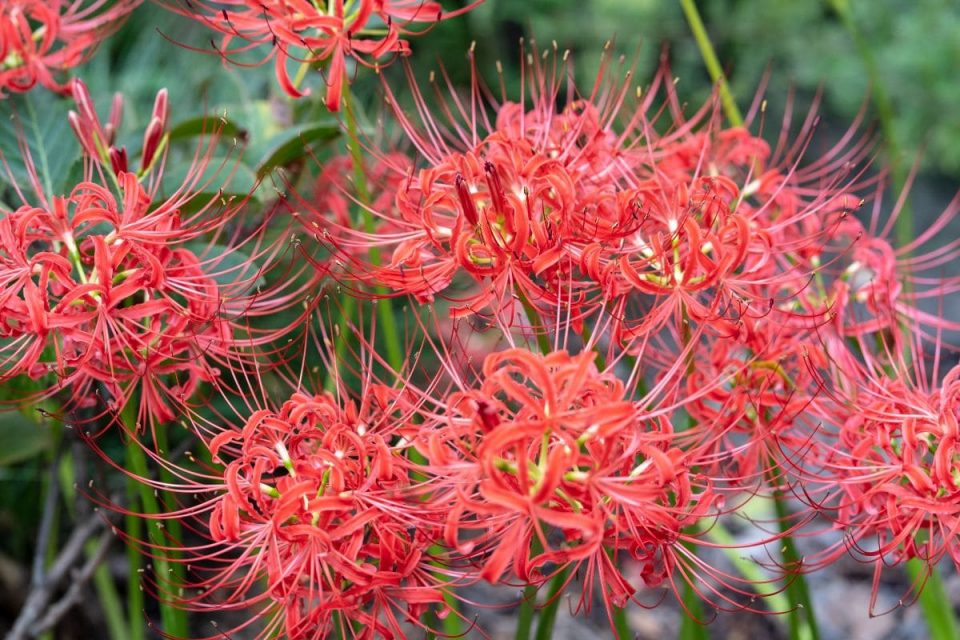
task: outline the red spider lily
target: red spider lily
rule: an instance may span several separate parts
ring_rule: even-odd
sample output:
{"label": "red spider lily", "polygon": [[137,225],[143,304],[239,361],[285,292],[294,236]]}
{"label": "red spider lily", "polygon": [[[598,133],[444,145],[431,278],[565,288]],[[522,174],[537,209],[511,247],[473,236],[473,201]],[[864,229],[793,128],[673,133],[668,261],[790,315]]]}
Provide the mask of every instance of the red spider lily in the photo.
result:
{"label": "red spider lily", "polygon": [[784,488],[790,481],[792,469],[802,464],[818,432],[818,426],[811,423],[807,410],[819,393],[818,379],[808,371],[812,362],[822,365],[827,361],[821,351],[807,347],[812,341],[807,332],[797,332],[766,317],[750,323],[751,329],[742,340],[704,334],[698,340],[683,380],[689,400],[683,405],[695,424],[678,435],[678,444],[685,448],[696,448],[699,456],[696,464],[701,474],[711,479],[718,490],[723,488],[738,492],[754,492],[773,479]]}
{"label": "red spider lily", "polygon": [[430,548],[439,533],[442,514],[411,491],[415,483],[402,439],[416,432],[398,392],[377,383],[368,383],[358,404],[326,394],[293,393],[279,409],[257,408],[251,396],[237,410],[248,415],[240,427],[212,424],[197,416],[196,432],[202,435],[215,463],[224,465],[202,471],[175,470],[184,483],[176,486],[145,480],[159,487],[200,498],[199,504],[156,517],[183,520],[208,542],[183,549],[191,583],[166,586],[180,593],[179,604],[187,609],[207,612],[243,610],[252,616],[239,629],[262,619],[266,623],[257,638],[274,637],[281,632],[293,640],[321,638],[337,631],[366,638],[406,638],[405,623],[416,625],[429,606],[443,605],[443,586],[450,582]]}
{"label": "red spider lily", "polygon": [[960,329],[960,323],[931,311],[930,307],[960,290],[960,278],[943,274],[944,267],[960,258],[960,242],[955,239],[940,243],[937,238],[955,220],[960,209],[960,196],[956,197],[931,225],[904,247],[895,247],[891,239],[893,228],[904,206],[906,190],[891,214],[881,223],[881,197],[875,198],[869,222],[864,223],[850,216],[837,226],[832,242],[825,247],[823,258],[830,261],[803,297],[804,305],[829,307],[833,328],[841,336],[854,337],[881,333],[902,324],[927,339],[932,339],[941,330],[955,331]]}
{"label": "red spider lily", "polygon": [[227,463],[224,473],[228,491],[211,512],[210,528],[213,540],[260,551],[248,559],[256,572],[265,571],[270,598],[283,605],[287,636],[292,638],[315,637],[320,629],[329,629],[335,611],[377,629],[381,605],[393,598],[410,603],[414,618],[424,603],[443,601],[438,590],[430,587],[422,556],[429,541],[425,531],[416,532],[392,510],[410,508],[402,502],[394,504],[409,482],[402,455],[389,444],[395,425],[361,422],[355,411],[340,411],[330,396],[293,396],[277,414],[263,411],[253,415],[240,433],[226,432],[210,443],[212,455],[225,457],[220,449],[227,441],[239,441],[238,456]]}
{"label": "red spider lily", "polygon": [[69,93],[71,85],[57,77],[88,59],[97,45],[120,25],[123,20],[142,0],[119,0],[113,3],[102,0],[9,0],[0,5],[0,97],[6,92],[27,92],[38,83],[55,92]]}
{"label": "red spider lily", "polygon": [[886,330],[878,347],[860,338],[855,352],[839,342],[828,345],[831,357],[822,382],[824,394],[813,406],[815,416],[825,424],[817,448],[808,456],[801,480],[813,507],[831,519],[834,527],[844,533],[844,542],[826,550],[811,563],[819,567],[847,548],[874,565],[873,611],[883,569],[916,558],[931,567],[947,555],[960,567],[960,545],[956,542],[960,520],[960,478],[957,473],[960,456],[960,367],[955,366],[940,377],[941,353],[939,342],[931,361],[926,357],[921,339],[895,328]]}
{"label": "red spider lily", "polygon": [[741,128],[725,130],[708,121],[705,129],[680,136],[658,147],[656,141],[649,143],[651,176],[620,192],[608,224],[597,227],[595,240],[578,251],[582,270],[601,287],[604,297],[616,305],[615,315],[624,319],[620,330],[633,337],[659,330],[671,316],[675,325],[693,321],[726,336],[749,330],[750,324],[773,312],[782,322],[800,321],[808,326],[827,312],[805,308],[798,299],[822,264],[817,259],[825,252],[836,229],[862,201],[850,194],[863,183],[850,170],[868,149],[863,142],[842,141],[829,153],[837,157],[831,162],[814,161],[808,168],[797,168],[810,131],[807,126],[794,150],[773,155],[766,143]]}
{"label": "red spider lily", "polygon": [[[606,86],[602,71],[589,98],[572,101],[558,112],[556,105],[563,89],[577,96],[575,86],[566,84],[568,60],[556,53],[543,64],[537,57],[528,63],[526,85],[532,106],[506,100],[492,105],[497,114],[491,120],[477,80],[470,103],[465,104],[456,96],[431,109],[414,84],[415,105],[424,123],[419,127],[407,116],[387,88],[397,118],[429,166],[411,175],[404,162],[405,186],[397,191],[394,207],[371,208],[371,214],[388,230],[371,233],[332,224],[324,236],[344,257],[349,276],[427,301],[440,294],[456,302],[455,314],[475,314],[491,308],[496,318],[512,319],[515,295],[546,313],[561,305],[576,310],[585,303],[568,247],[590,233],[596,211],[614,199],[615,187],[635,161],[630,154],[629,133],[619,134],[612,129],[625,98],[626,86]],[[384,250],[383,265],[360,262],[357,251],[374,246]],[[461,297],[448,291],[463,279],[469,291]],[[443,114],[449,121],[443,124],[433,114]],[[390,167],[389,154],[381,158]]]}
{"label": "red spider lily", "polygon": [[541,585],[550,575],[565,569],[582,570],[585,591],[580,605],[589,606],[591,591],[598,589],[607,607],[624,605],[637,591],[616,564],[627,557],[640,564],[643,581],[650,587],[666,581],[673,586],[697,579],[681,544],[696,541],[685,529],[717,511],[719,498],[709,485],[699,484],[691,470],[692,455],[677,447],[667,413],[646,413],[630,399],[626,386],[611,373],[598,371],[591,351],[573,357],[563,350],[541,356],[519,348],[488,355],[478,387],[449,395],[443,403],[447,410],[434,427],[423,430],[416,444],[428,462],[423,472],[430,476],[431,501],[449,504],[444,541],[478,566],[482,578],[496,583],[513,573],[525,584]]}
{"label": "red spider lily", "polygon": [[110,124],[102,128],[85,87],[77,82],[74,92],[79,112],[70,117],[88,157],[86,176],[67,196],[44,196],[31,157],[24,158],[34,183],[35,199],[20,194],[26,204],[0,218],[0,297],[5,312],[0,334],[5,340],[0,350],[0,379],[5,380],[24,374],[37,378],[53,373],[55,380],[41,395],[71,390],[67,408],[95,405],[99,398],[121,407],[139,390],[139,423],[153,425],[176,417],[172,405],[183,401],[201,381],[208,380],[242,349],[261,347],[288,331],[251,329],[251,318],[301,304],[310,283],[296,284],[298,274],[276,286],[264,284],[264,273],[278,264],[285,247],[239,225],[240,202],[202,202],[191,215],[181,212],[209,182],[203,177],[213,149],[199,150],[184,182],[163,200],[159,197],[166,154],[166,93],[161,91],[147,131],[138,174],[127,171],[127,151],[112,146],[112,133],[119,124],[119,101],[115,101]]}
{"label": "red spider lily", "polygon": [[[480,4],[484,0],[477,0],[455,11],[445,11],[439,2],[420,0],[324,0],[317,2],[302,0],[227,0],[223,2],[192,0],[183,7],[167,3],[172,9],[201,22],[224,35],[218,52],[229,60],[261,46],[272,47],[263,61],[273,58],[278,82],[288,95],[297,98],[309,93],[299,87],[303,74],[308,68],[325,66],[326,104],[331,111],[339,110],[344,83],[349,81],[348,58],[367,66],[376,67],[388,61],[390,56],[405,56],[411,52],[405,36],[417,34],[409,28],[418,25],[428,25],[463,14]],[[295,78],[290,77],[291,64],[300,68]]]}

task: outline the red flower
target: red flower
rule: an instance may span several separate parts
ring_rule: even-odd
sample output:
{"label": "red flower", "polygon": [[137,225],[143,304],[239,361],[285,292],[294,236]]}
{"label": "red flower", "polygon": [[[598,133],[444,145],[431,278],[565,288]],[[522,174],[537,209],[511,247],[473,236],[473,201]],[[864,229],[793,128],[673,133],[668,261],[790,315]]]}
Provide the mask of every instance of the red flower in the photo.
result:
{"label": "red flower", "polygon": [[413,434],[395,390],[371,384],[360,406],[348,401],[342,405],[330,394],[294,394],[277,410],[255,408],[241,428],[228,428],[206,441],[214,460],[224,465],[219,484],[208,475],[199,484],[183,486],[182,492],[213,492],[213,496],[199,505],[167,517],[205,517],[210,543],[187,549],[185,561],[199,580],[183,587],[201,589],[200,595],[182,597],[182,605],[195,610],[260,609],[255,615],[267,619],[262,638],[281,630],[292,640],[326,637],[347,620],[364,626],[363,637],[405,637],[401,621],[416,624],[428,605],[443,604],[442,583],[428,551],[438,528],[431,522],[430,505],[420,502],[412,490],[414,483],[402,445],[395,444],[400,436]]}
{"label": "red flower", "polygon": [[725,336],[700,335],[690,357],[690,365],[683,377],[685,409],[693,420],[693,426],[678,434],[678,445],[697,452],[696,464],[700,473],[711,479],[717,489],[740,493],[757,491],[774,478],[785,491],[796,471],[802,465],[819,427],[808,411],[820,392],[819,381],[809,368],[824,364],[826,356],[810,347],[814,339],[807,331],[794,331],[766,316],[746,324],[750,328],[735,339]]}
{"label": "red flower", "polygon": [[927,340],[935,340],[939,332],[960,330],[960,322],[930,311],[931,306],[960,290],[960,277],[944,274],[943,267],[960,258],[960,240],[937,243],[936,238],[955,221],[960,210],[960,197],[956,197],[931,225],[902,248],[894,246],[891,237],[896,220],[901,213],[905,198],[901,198],[892,214],[882,223],[881,214],[882,200],[878,191],[868,222],[862,222],[851,215],[835,226],[831,241],[817,258],[823,262],[819,279],[808,288],[801,300],[810,308],[829,308],[832,329],[840,336],[857,337],[880,334],[903,324]]}
{"label": "red flower", "polygon": [[160,93],[147,130],[138,173],[129,172],[126,149],[113,147],[113,133],[119,124],[117,101],[110,124],[101,127],[85,87],[79,81],[73,89],[79,112],[70,117],[88,157],[86,176],[67,196],[44,197],[35,172],[33,178],[37,201],[7,212],[0,219],[0,298],[5,312],[0,328],[0,381],[25,374],[37,378],[53,373],[57,379],[39,395],[70,391],[66,409],[97,404],[98,398],[118,409],[140,390],[139,424],[153,424],[175,418],[173,406],[186,400],[201,381],[215,377],[218,367],[232,367],[233,358],[254,358],[257,348],[290,331],[285,329],[264,331],[250,328],[250,318],[301,304],[313,280],[297,283],[297,274],[275,286],[263,283],[264,273],[278,264],[285,246],[264,241],[262,234],[239,226],[240,202],[200,202],[193,214],[181,213],[206,186],[210,149],[201,147],[184,181],[167,198],[159,198],[166,154],[166,92]]}
{"label": "red flower", "polygon": [[[319,4],[303,0],[228,0],[216,3],[200,0],[186,3],[186,8],[173,4],[172,9],[197,20],[223,34],[219,53],[228,58],[235,57],[262,45],[273,47],[264,62],[272,56],[279,85],[292,97],[300,97],[309,93],[299,88],[300,75],[308,68],[326,64],[326,105],[332,112],[339,109],[343,84],[349,79],[348,58],[370,67],[382,64],[391,56],[409,55],[409,45],[404,36],[416,34],[408,29],[411,25],[427,25],[465,13],[484,1],[476,0],[467,6],[454,11],[444,11],[438,2],[419,0],[332,0]],[[290,79],[290,64],[299,65],[297,79]]]}
{"label": "red flower", "polygon": [[804,471],[798,478],[812,507],[832,521],[833,527],[843,533],[843,540],[810,559],[813,568],[832,561],[838,554],[849,550],[875,566],[871,614],[876,604],[877,589],[884,569],[917,558],[932,568],[946,555],[960,568],[960,544],[957,537],[960,514],[960,366],[953,366],[942,378],[939,374],[941,344],[937,344],[932,361],[925,355],[922,340],[895,327],[886,330],[874,345],[872,335],[857,341],[856,353],[840,340],[829,344],[830,362],[816,371],[824,373],[822,396],[812,406],[812,413],[823,425],[804,462]]}
{"label": "red flower", "polygon": [[58,79],[61,74],[85,61],[92,53],[97,44],[118,27],[127,14],[140,4],[140,0],[119,0],[113,3],[100,0],[7,0],[0,7],[0,97],[7,91],[26,92],[38,83],[51,90],[67,94],[70,90],[70,84]]}
{"label": "red flower", "polygon": [[423,430],[418,442],[429,463],[423,471],[431,476],[435,503],[450,503],[444,540],[480,567],[480,577],[499,583],[510,571],[526,584],[538,585],[563,568],[583,569],[586,591],[580,603],[588,608],[592,589],[598,589],[606,605],[623,606],[636,589],[612,560],[630,558],[641,564],[644,582],[650,586],[693,579],[686,562],[681,543],[694,541],[684,530],[712,512],[718,496],[707,486],[698,486],[690,469],[690,456],[674,445],[674,436],[667,415],[646,414],[628,398],[630,393],[612,373],[598,371],[590,351],[574,357],[561,350],[542,357],[518,348],[487,356],[478,388],[452,394],[443,401],[449,412],[432,428]]}
{"label": "red flower", "polygon": [[[521,297],[551,318],[559,306],[569,308],[576,323],[601,301],[584,299],[583,275],[576,269],[576,247],[593,234],[598,211],[614,202],[616,185],[636,162],[624,140],[631,134],[618,134],[612,129],[623,99],[621,90],[609,91],[600,78],[590,98],[572,102],[558,111],[556,105],[564,87],[573,95],[577,89],[565,85],[566,63],[556,54],[552,63],[531,62],[526,77],[531,106],[504,100],[494,105],[497,118],[489,121],[479,85],[474,87],[471,104],[464,104],[456,97],[430,108],[414,85],[416,107],[423,125],[414,123],[387,89],[395,114],[428,166],[411,174],[404,162],[399,169],[405,174],[393,205],[372,211],[386,229],[370,233],[331,223],[323,237],[342,255],[350,277],[425,301],[441,295],[455,301],[455,314],[479,314],[491,309],[493,317],[509,326],[517,314],[514,297]],[[360,260],[359,249],[382,249],[382,265]],[[392,169],[394,154],[386,154],[377,159]],[[462,282],[468,290],[462,294],[450,293]]]}

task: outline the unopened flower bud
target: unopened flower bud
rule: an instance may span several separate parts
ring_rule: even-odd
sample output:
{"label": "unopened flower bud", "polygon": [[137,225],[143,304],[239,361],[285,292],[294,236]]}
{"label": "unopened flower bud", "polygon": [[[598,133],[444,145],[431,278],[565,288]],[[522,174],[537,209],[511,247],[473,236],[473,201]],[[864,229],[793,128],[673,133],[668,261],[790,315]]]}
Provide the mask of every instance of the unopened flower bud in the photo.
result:
{"label": "unopened flower bud", "polygon": [[154,116],[151,120],[145,132],[141,161],[141,165],[144,170],[150,167],[153,162],[154,158],[163,136],[163,125],[160,119]]}
{"label": "unopened flower bud", "polygon": [[128,171],[128,162],[126,148],[119,148],[111,147],[108,151],[112,170],[116,174]]}
{"label": "unopened flower bud", "polygon": [[464,215],[471,225],[475,225],[479,222],[479,217],[472,195],[467,187],[466,182],[462,174],[457,173],[455,180],[455,185],[458,197],[461,203]]}

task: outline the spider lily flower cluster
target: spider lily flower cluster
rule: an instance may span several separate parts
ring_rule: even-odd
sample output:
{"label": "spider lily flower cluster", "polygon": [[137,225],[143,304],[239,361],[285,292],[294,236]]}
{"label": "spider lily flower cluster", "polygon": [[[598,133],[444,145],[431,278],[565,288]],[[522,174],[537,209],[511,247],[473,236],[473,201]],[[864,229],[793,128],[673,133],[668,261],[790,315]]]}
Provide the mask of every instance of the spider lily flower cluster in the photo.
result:
{"label": "spider lily flower cluster", "polygon": [[84,62],[92,53],[97,44],[118,27],[120,23],[142,0],[120,0],[114,3],[101,0],[11,0],[0,5],[0,97],[9,92],[24,92],[39,84],[53,91],[68,93],[71,85],[62,79],[61,75]]}
{"label": "spider lily flower cluster", "polygon": [[[862,143],[833,151],[837,156],[829,166],[796,167],[804,142],[774,150],[742,128],[723,130],[709,104],[687,121],[680,116],[666,133],[657,133],[658,121],[647,115],[662,86],[668,101],[677,101],[662,71],[642,98],[630,111],[624,106],[632,87],[628,76],[619,85],[600,77],[586,99],[572,101],[558,112],[555,106],[563,92],[559,56],[552,63],[533,60],[527,72],[530,108],[501,97],[490,116],[480,90],[472,93],[474,103],[464,105],[457,97],[432,107],[416,92],[420,126],[398,106],[395,112],[427,167],[409,174],[414,160],[396,161],[396,154],[384,155],[380,161],[410,179],[387,181],[396,192],[393,207],[370,209],[382,225],[374,231],[327,223],[322,236],[346,266],[343,276],[428,302],[439,296],[455,300],[455,315],[482,315],[509,326],[517,299],[528,301],[543,317],[567,316],[578,333],[583,319],[604,310],[614,319],[616,340],[627,341],[662,331],[667,323],[691,322],[726,334],[749,331],[763,319],[808,323],[823,309],[798,309],[797,295],[818,267],[809,261],[822,255],[837,225],[860,205],[851,192],[857,180],[845,167],[854,166],[868,150]],[[374,245],[384,257],[382,265],[363,262],[357,251]],[[322,200],[315,217],[325,216]],[[800,136],[811,134],[809,123]]]}
{"label": "spider lily flower cluster", "polygon": [[[957,253],[956,243],[922,252],[928,233],[896,257],[877,216],[863,223],[854,216],[877,187],[861,170],[871,144],[850,136],[818,158],[805,158],[814,120],[804,121],[798,141],[770,146],[746,127],[722,127],[713,101],[686,119],[665,69],[637,98],[628,72],[616,83],[607,68],[588,92],[564,83],[566,58],[549,50],[544,57],[527,55],[525,102],[454,97],[432,105],[413,87],[417,125],[390,88],[386,94],[413,150],[387,148],[369,158],[366,200],[343,179],[357,159],[335,156],[326,161],[314,192],[294,200],[299,218],[331,255],[323,270],[363,297],[407,296],[453,317],[453,324],[421,323],[422,337],[410,345],[411,360],[391,368],[358,323],[351,325],[362,349],[353,366],[325,332],[317,357],[339,390],[334,397],[292,370],[290,398],[274,405],[255,382],[249,394],[264,397],[229,426],[192,412],[194,426],[219,464],[198,474],[184,469],[177,491],[200,500],[161,517],[190,518],[209,539],[184,551],[195,578],[178,586],[193,594],[184,604],[198,610],[255,608],[266,621],[262,637],[314,638],[337,633],[400,638],[424,623],[426,609],[462,616],[449,600],[476,581],[571,590],[579,611],[601,603],[610,619],[628,602],[656,606],[644,597],[651,589],[692,590],[715,608],[763,610],[762,597],[779,593],[783,579],[826,566],[849,549],[881,569],[916,557],[931,566],[944,556],[955,557],[951,497],[958,491],[953,459],[955,372],[938,378],[941,357],[927,363],[924,348],[951,323],[915,308],[923,298],[949,295],[958,283],[924,273]],[[759,579],[707,562],[699,547],[713,545],[710,529],[760,494],[784,502],[784,513],[762,527],[764,544],[803,527],[840,531],[842,541],[801,560],[770,561]],[[374,226],[357,224],[349,209],[360,202]],[[459,330],[468,321],[479,350]],[[511,346],[490,348],[491,334]]]}
{"label": "spider lily flower cluster", "polygon": [[[136,416],[125,435],[162,469],[156,476],[125,471],[167,498],[165,512],[132,515],[187,523],[188,539],[140,540],[140,546],[185,570],[154,580],[180,608],[195,612],[244,611],[258,638],[403,637],[450,617],[468,619],[456,600],[478,581],[549,590],[548,604],[566,589],[579,612],[601,605],[612,622],[626,605],[657,606],[660,591],[693,593],[716,609],[770,610],[763,602],[803,572],[822,569],[848,551],[875,566],[875,591],[884,568],[917,558],[931,568],[945,556],[960,566],[957,524],[960,375],[942,335],[959,327],[923,306],[957,293],[960,282],[935,272],[960,256],[960,241],[929,246],[960,209],[960,199],[911,244],[896,249],[882,220],[876,180],[863,171],[873,145],[851,133],[817,156],[810,152],[816,118],[806,118],[794,135],[787,117],[773,146],[761,137],[767,107],[758,99],[744,126],[725,127],[714,99],[687,115],[665,65],[643,88],[607,54],[591,88],[576,86],[566,53],[522,48],[523,85],[520,96],[497,95],[475,77],[468,93],[436,87],[430,100],[408,73],[412,106],[385,80],[385,99],[408,144],[380,149],[354,138],[354,154],[325,156],[311,187],[260,210],[245,198],[207,197],[223,189],[231,168],[216,165],[217,126],[192,154],[171,151],[169,95],[160,91],[136,152],[118,144],[124,101],[117,97],[105,122],[82,81],[71,84],[76,109],[67,117],[84,155],[82,179],[64,194],[47,194],[25,144],[28,185],[14,185],[21,206],[0,212],[0,382],[32,378],[40,390],[13,399],[20,406],[55,400],[73,422],[103,423],[125,408]],[[348,56],[375,65],[387,54],[406,54],[410,26],[449,17],[436,3],[411,0],[247,3],[240,0],[179,7],[223,34],[222,54],[232,56],[269,44],[281,85],[294,97],[303,95],[289,66],[326,67],[328,108],[339,109]],[[757,527],[763,545],[801,529],[840,532],[839,541],[798,560],[773,557],[758,574],[742,575],[703,550],[723,545],[711,532],[759,496],[781,501],[779,513]],[[364,301],[390,306],[399,296],[427,309],[394,326],[369,327]],[[185,462],[169,458],[156,439],[137,439],[134,426],[165,430],[179,421],[191,446]],[[377,352],[376,333],[408,327],[406,360],[392,361]],[[163,179],[170,162],[187,163],[184,181],[170,189]],[[298,259],[285,266],[291,231],[316,240],[295,244]],[[357,300],[329,303],[330,282]],[[108,457],[91,429],[90,446]]]}

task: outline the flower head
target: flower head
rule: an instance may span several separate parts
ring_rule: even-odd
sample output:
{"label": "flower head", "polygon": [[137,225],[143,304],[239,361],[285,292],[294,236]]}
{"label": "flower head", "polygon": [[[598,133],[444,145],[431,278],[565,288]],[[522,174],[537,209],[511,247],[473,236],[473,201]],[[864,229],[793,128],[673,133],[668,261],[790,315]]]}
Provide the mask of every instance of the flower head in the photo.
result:
{"label": "flower head", "polygon": [[[581,91],[572,81],[566,54],[548,50],[540,57],[533,48],[522,50],[524,86],[519,102],[502,95],[497,99],[475,79],[469,99],[439,97],[433,105],[411,80],[415,118],[387,86],[386,91],[396,117],[422,159],[411,173],[408,162],[401,164],[406,179],[391,182],[394,204],[369,208],[379,227],[371,231],[330,221],[322,235],[346,267],[344,276],[425,302],[441,296],[453,302],[455,315],[486,315],[505,328],[519,316],[557,318],[578,333],[584,320],[601,310],[613,316],[613,336],[621,342],[650,336],[670,324],[690,323],[709,332],[735,335],[756,319],[772,313],[782,321],[811,326],[828,315],[822,305],[813,310],[800,299],[837,227],[862,201],[850,194],[860,183],[859,164],[870,147],[849,135],[823,159],[802,166],[803,153],[814,130],[808,118],[795,145],[772,148],[744,127],[723,128],[713,101],[686,119],[664,66],[641,97],[633,97],[630,70],[617,77],[606,57],[591,91]],[[364,248],[376,253],[377,260],[362,260]],[[668,128],[658,121],[667,112],[673,119]],[[393,153],[380,156],[388,169]],[[657,109],[661,97],[670,109]]]}
{"label": "flower head", "polygon": [[598,589],[606,605],[623,606],[637,589],[621,572],[614,560],[628,557],[640,564],[644,582],[649,586],[687,581],[681,542],[691,539],[684,530],[712,512],[718,496],[707,486],[700,486],[690,468],[691,455],[675,446],[675,435],[666,416],[646,415],[622,383],[610,372],[598,371],[591,352],[573,356],[563,350],[541,356],[520,348],[488,355],[478,387],[451,394],[444,403],[450,409],[436,426],[424,430],[418,440],[428,463],[423,472],[431,476],[437,503],[450,502],[444,541],[478,566],[482,578],[496,583],[514,574],[525,584],[542,584],[550,575],[565,569],[583,569],[587,593],[581,603],[588,607],[591,590]]}
{"label": "flower head", "polygon": [[203,474],[201,483],[183,485],[182,492],[203,493],[205,500],[168,517],[192,517],[208,542],[184,550],[191,569],[190,584],[179,585],[189,594],[180,598],[181,605],[199,611],[244,610],[266,620],[262,638],[281,631],[292,640],[325,637],[346,620],[365,626],[364,637],[403,637],[402,621],[416,624],[428,605],[443,604],[442,577],[434,573],[432,563],[437,559],[429,549],[439,530],[439,516],[411,490],[415,483],[401,438],[414,432],[395,390],[371,383],[358,404],[351,400],[338,401],[332,394],[293,393],[278,409],[250,409],[242,426],[216,425],[219,431],[204,440],[215,462],[223,466]]}
{"label": "flower head", "polygon": [[908,329],[896,327],[884,331],[874,344],[873,335],[859,336],[853,349],[841,341],[828,343],[824,348],[829,357],[821,366],[814,368],[823,390],[811,407],[811,413],[822,425],[798,475],[808,503],[844,535],[841,541],[809,559],[814,568],[832,561],[838,554],[849,551],[874,567],[873,597],[870,605],[873,612],[883,569],[916,559],[931,568],[946,556],[960,567],[960,547],[956,533],[960,520],[960,474],[960,366],[941,367],[941,344],[936,343],[932,359],[925,351],[923,338]]}
{"label": "flower head", "polygon": [[[303,0],[230,0],[219,2],[199,1],[187,2],[185,8],[173,4],[171,8],[203,23],[223,35],[219,51],[225,58],[232,58],[263,45],[272,47],[265,60],[273,58],[277,81],[291,97],[302,97],[308,92],[300,88],[301,75],[310,67],[325,66],[326,104],[331,111],[338,111],[344,84],[349,78],[348,59],[367,66],[383,65],[393,56],[404,56],[410,52],[406,36],[416,33],[412,29],[465,13],[484,0],[476,0],[465,7],[452,11],[445,11],[439,2],[419,0],[325,0],[318,2]],[[290,70],[293,65],[300,67],[295,78],[291,78]]]}
{"label": "flower head", "polygon": [[139,5],[141,0],[119,0],[115,2],[100,0],[10,0],[0,5],[0,97],[6,92],[25,92],[39,84],[53,91],[68,93],[72,85],[60,78],[61,74],[85,62],[99,42],[116,29],[129,12]]}
{"label": "flower head", "polygon": [[[547,314],[562,305],[574,309],[572,315],[578,317],[580,305],[598,304],[583,297],[580,273],[573,258],[577,242],[592,233],[597,211],[615,200],[615,189],[633,160],[627,155],[629,133],[617,134],[612,127],[623,101],[623,87],[607,88],[600,78],[590,95],[557,108],[564,91],[577,96],[576,86],[567,83],[567,56],[555,51],[543,63],[534,55],[529,59],[525,90],[530,96],[517,102],[506,97],[488,106],[476,78],[470,104],[464,104],[457,95],[431,108],[413,84],[418,123],[404,110],[388,87],[388,98],[400,123],[427,166],[411,173],[409,161],[401,166],[405,175],[391,207],[370,209],[385,231],[357,230],[346,225],[328,224],[324,237],[343,257],[348,275],[396,293],[411,294],[423,301],[442,296],[454,301],[457,315],[490,313],[493,317],[512,319],[517,296]],[[383,257],[381,265],[360,260],[358,249],[376,247]]]}
{"label": "flower head", "polygon": [[213,149],[200,147],[183,182],[162,198],[160,194],[168,143],[166,131],[167,92],[158,95],[152,119],[146,130],[139,169],[134,173],[126,149],[113,146],[113,135],[119,125],[120,102],[116,100],[109,124],[101,125],[87,89],[78,80],[73,91],[78,110],[69,117],[87,157],[84,179],[65,195],[44,195],[29,155],[24,160],[32,173],[35,195],[22,194],[24,204],[0,217],[0,299],[5,309],[0,334],[5,340],[0,350],[0,380],[23,375],[41,379],[40,396],[70,390],[69,408],[103,403],[119,409],[139,392],[139,424],[163,422],[176,416],[173,406],[188,398],[200,382],[208,380],[246,349],[254,350],[287,331],[252,329],[251,318],[301,304],[311,283],[293,279],[275,286],[265,284],[264,275],[283,255],[285,248],[243,228],[240,202],[214,199],[196,202],[211,178],[204,177]]}

